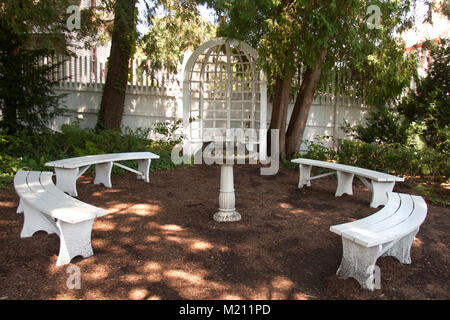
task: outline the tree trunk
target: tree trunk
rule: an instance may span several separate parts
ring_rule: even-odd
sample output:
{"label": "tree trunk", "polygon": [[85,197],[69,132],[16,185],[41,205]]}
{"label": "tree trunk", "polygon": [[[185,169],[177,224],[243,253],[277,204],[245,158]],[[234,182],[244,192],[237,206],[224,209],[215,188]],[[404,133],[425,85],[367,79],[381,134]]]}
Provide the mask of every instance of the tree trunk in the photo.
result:
{"label": "tree trunk", "polygon": [[117,0],[114,9],[114,23],[108,67],[97,123],[97,129],[112,129],[119,130],[121,126],[128,79],[129,67],[129,62],[134,50],[135,43],[136,23],[136,0]]}
{"label": "tree trunk", "polygon": [[[271,121],[269,130],[268,134],[270,137],[270,130],[275,129],[279,130],[279,152],[281,158],[284,159],[286,155],[285,144],[286,146],[286,133],[287,117],[288,107],[290,95],[292,85],[293,71],[289,72],[286,72],[284,77],[277,76],[275,80],[274,95],[272,106],[272,110]],[[270,143],[268,146],[268,150],[271,150],[270,144],[272,143],[269,138]]]}
{"label": "tree trunk", "polygon": [[286,153],[288,157],[299,152],[309,113],[312,102],[313,101],[316,88],[321,75],[323,62],[325,61],[327,50],[325,49],[321,51],[321,52],[315,67],[307,67],[304,77],[295,102],[293,112],[291,116],[288,129],[286,135]]}

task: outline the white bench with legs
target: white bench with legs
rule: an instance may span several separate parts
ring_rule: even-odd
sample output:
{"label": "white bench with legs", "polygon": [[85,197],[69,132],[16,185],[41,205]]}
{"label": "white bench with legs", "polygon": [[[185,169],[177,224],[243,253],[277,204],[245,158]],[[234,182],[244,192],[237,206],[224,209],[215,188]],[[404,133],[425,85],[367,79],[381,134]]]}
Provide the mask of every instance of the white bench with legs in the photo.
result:
{"label": "white bench with legs", "polygon": [[345,279],[349,277],[354,277],[365,289],[374,290],[374,283],[373,272],[377,259],[381,256],[393,256],[399,260],[402,264],[411,264],[410,252],[413,241],[421,225],[425,220],[427,212],[427,205],[422,197],[413,195],[394,193],[390,193],[387,204],[379,211],[363,219],[330,227],[330,231],[334,232],[342,237],[343,247],[343,254],[341,263],[337,271],[337,275]]}
{"label": "white bench with legs", "polygon": [[[301,188],[306,185],[310,186],[312,180],[337,173],[337,187],[335,195],[337,197],[346,194],[353,195],[352,186],[355,174],[372,193],[372,197],[370,205],[371,207],[376,208],[387,203],[388,196],[392,191],[396,182],[404,182],[403,178],[380,172],[362,168],[346,165],[304,158],[292,159],[291,162],[299,164],[299,169],[300,173],[298,187]],[[314,166],[334,170],[331,172],[322,174],[311,177],[311,168]]]}
{"label": "white bench with legs", "polygon": [[[56,185],[57,187],[73,196],[77,196],[76,181],[91,165],[95,165],[96,174],[94,184],[104,184],[107,188],[112,188],[111,177],[112,166],[115,165],[131,172],[136,173],[139,179],[149,182],[149,170],[152,159],[157,159],[160,157],[150,152],[131,152],[129,153],[121,153],[109,154],[93,155],[71,158],[48,162],[44,165],[54,167],[56,178]],[[137,159],[138,165],[138,171],[117,162]]]}
{"label": "white bench with legs", "polygon": [[53,172],[25,171],[18,171],[15,176],[14,181],[14,186],[16,191],[20,198],[19,206],[17,210],[18,213],[24,213],[24,222],[22,230],[20,234],[21,238],[30,237],[36,232],[41,230],[45,231],[49,234],[56,233],[60,239],[60,246],[59,253],[56,265],[59,266],[69,263],[76,256],[80,255],[84,257],[88,257],[93,255],[91,243],[91,233],[93,224],[95,218],[103,216],[107,214],[106,210],[87,204],[69,196],[55,186],[52,179]]}

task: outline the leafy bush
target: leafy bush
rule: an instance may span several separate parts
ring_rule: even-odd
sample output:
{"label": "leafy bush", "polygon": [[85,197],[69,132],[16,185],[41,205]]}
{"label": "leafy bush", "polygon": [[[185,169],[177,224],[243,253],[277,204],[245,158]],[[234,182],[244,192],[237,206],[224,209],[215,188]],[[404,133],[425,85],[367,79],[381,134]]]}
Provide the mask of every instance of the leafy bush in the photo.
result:
{"label": "leafy bush", "polygon": [[368,143],[357,140],[338,140],[338,146],[336,151],[325,147],[322,140],[318,138],[317,142],[309,143],[309,151],[301,157],[319,160],[333,160],[339,163],[365,168],[382,172],[414,177],[421,177],[431,181],[448,181],[450,174],[450,159],[446,154],[439,152],[432,148],[426,146],[421,149],[403,145],[399,143],[391,143],[379,144],[374,142]]}
{"label": "leafy bush", "polygon": [[[173,142],[168,143],[167,139],[155,140],[148,139],[150,129],[135,129],[125,128],[121,131],[109,130],[98,132],[91,129],[83,129],[78,122],[70,125],[62,125],[61,132],[44,132],[39,134],[26,131],[19,131],[14,135],[9,135],[4,131],[0,131],[0,182],[0,186],[11,183],[15,174],[19,170],[52,170],[44,164],[50,161],[67,158],[95,154],[149,151],[159,155],[160,159],[152,160],[150,170],[165,170],[177,167],[171,160],[171,153]],[[137,161],[127,161],[125,165],[137,169]],[[123,173],[127,171],[114,165],[113,173]]]}

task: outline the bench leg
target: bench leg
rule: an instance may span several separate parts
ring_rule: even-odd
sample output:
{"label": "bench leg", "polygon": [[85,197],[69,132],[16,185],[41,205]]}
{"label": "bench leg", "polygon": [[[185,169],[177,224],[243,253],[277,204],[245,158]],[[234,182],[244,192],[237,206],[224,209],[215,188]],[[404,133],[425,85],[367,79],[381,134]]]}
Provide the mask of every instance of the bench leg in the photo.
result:
{"label": "bench leg", "polygon": [[67,264],[76,256],[80,255],[86,258],[92,256],[93,252],[91,244],[91,234],[94,218],[80,223],[72,224],[59,220],[55,223],[60,231],[60,249],[56,265],[59,266]]}
{"label": "bench leg", "polygon": [[372,199],[369,207],[376,208],[381,205],[385,205],[388,201],[388,197],[390,193],[392,193],[393,187],[394,189],[395,182],[379,182],[371,180],[372,192]]}
{"label": "bench leg", "polygon": [[62,168],[55,168],[56,180],[56,186],[61,190],[68,193],[69,195],[74,196],[78,196],[76,186],[76,180],[78,179],[79,175],[79,169],[77,168],[72,169]]}
{"label": "bench leg", "polygon": [[24,212],[23,208],[22,199],[19,199],[19,204],[17,208],[16,213],[22,213]]}
{"label": "bench leg", "polygon": [[298,188],[302,188],[304,185],[309,186],[311,186],[310,177],[311,170],[312,166],[310,165],[300,164],[299,167],[299,179]]}
{"label": "bench leg", "polygon": [[96,175],[95,177],[94,184],[102,184],[106,187],[110,188],[112,187],[111,178],[111,174],[113,163],[114,162],[105,162],[107,163],[103,163],[97,164],[95,166]]}
{"label": "bench leg", "polygon": [[376,246],[368,248],[362,246],[348,239],[342,238],[343,246],[343,255],[341,263],[336,274],[340,277],[344,279],[351,277],[357,280],[364,289],[374,290],[373,267],[375,265],[381,250],[381,246]]}
{"label": "bench leg", "polygon": [[57,228],[53,219],[47,215],[41,212],[30,206],[24,202],[22,202],[22,206],[24,214],[24,223],[21,231],[20,238],[32,237],[35,232],[40,231],[44,231],[50,234],[55,233],[59,235],[59,232]]}
{"label": "bench leg", "polygon": [[345,193],[351,195],[353,194],[352,190],[352,186],[354,175],[355,174],[338,171],[337,172],[337,187],[335,195],[337,197],[341,196]]}
{"label": "bench leg", "polygon": [[149,182],[149,170],[151,163],[151,159],[144,159],[142,160],[138,160],[138,171],[142,172],[144,174],[142,175],[137,175],[137,178],[140,179],[144,180],[145,182]]}
{"label": "bench leg", "polygon": [[415,237],[419,230],[419,228],[417,228],[417,229],[396,242],[393,246],[384,253],[383,256],[392,256],[399,260],[401,263],[406,264],[411,264],[411,259],[410,255],[411,247]]}

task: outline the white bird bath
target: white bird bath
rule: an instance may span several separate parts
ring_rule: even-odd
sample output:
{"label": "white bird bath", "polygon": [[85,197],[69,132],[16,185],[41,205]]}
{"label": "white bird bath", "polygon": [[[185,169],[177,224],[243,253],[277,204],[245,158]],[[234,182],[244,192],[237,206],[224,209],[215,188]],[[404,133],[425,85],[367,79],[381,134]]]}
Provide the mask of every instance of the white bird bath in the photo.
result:
{"label": "white bird bath", "polygon": [[246,154],[240,155],[235,153],[231,154],[223,153],[225,154],[208,155],[204,155],[204,159],[210,162],[221,165],[220,178],[219,205],[219,211],[216,212],[213,217],[215,221],[222,222],[232,222],[241,220],[241,215],[236,211],[235,204],[235,198],[234,179],[233,166],[236,164],[249,163],[245,160],[249,159],[255,155]]}

